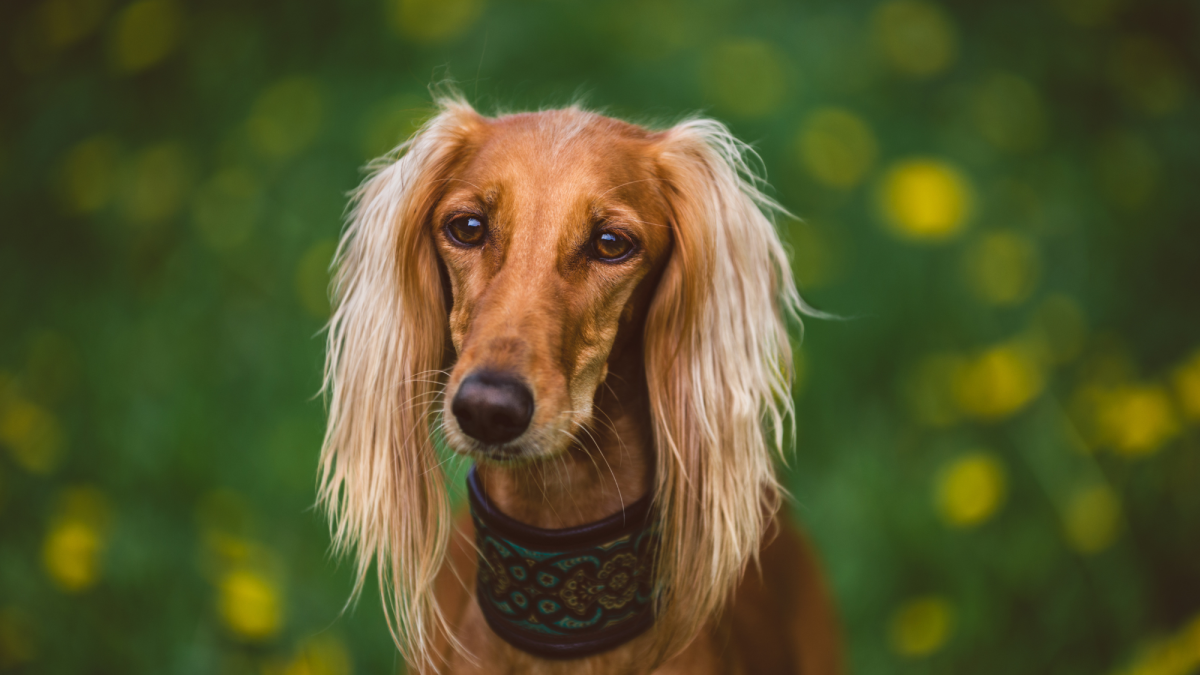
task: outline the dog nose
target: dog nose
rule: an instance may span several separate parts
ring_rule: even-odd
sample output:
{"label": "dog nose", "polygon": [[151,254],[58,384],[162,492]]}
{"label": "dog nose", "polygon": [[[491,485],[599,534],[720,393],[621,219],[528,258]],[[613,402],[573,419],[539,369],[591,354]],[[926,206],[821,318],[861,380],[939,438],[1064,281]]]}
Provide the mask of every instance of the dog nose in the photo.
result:
{"label": "dog nose", "polygon": [[462,381],[452,402],[451,409],[461,429],[468,435],[484,443],[497,444],[508,442],[520,436],[527,429],[533,413],[533,397],[529,388],[516,378],[507,374],[483,371],[471,374]]}

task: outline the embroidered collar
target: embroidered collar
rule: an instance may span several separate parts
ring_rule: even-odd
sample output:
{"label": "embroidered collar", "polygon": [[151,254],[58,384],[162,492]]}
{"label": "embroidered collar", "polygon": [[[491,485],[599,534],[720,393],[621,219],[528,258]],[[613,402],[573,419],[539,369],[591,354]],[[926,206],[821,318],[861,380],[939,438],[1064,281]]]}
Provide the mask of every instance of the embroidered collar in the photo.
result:
{"label": "embroidered collar", "polygon": [[650,493],[622,511],[599,521],[567,529],[543,529],[523,524],[501,513],[485,494],[474,467],[467,478],[470,509],[475,528],[478,554],[477,600],[491,629],[504,640],[521,650],[547,658],[562,659],[580,658],[616,648],[645,631],[653,624],[651,573],[658,532],[650,520]]}

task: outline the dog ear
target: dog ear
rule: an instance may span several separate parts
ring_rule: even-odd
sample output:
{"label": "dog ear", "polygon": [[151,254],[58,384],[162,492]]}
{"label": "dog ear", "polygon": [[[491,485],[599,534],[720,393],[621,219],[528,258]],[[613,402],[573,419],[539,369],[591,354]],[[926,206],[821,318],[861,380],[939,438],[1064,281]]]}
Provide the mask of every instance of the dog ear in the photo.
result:
{"label": "dog ear", "polygon": [[784,250],[767,213],[780,208],[761,193],[745,157],[753,152],[715,120],[692,120],[661,133],[657,149],[664,194],[669,205],[674,245],[646,319],[646,374],[657,448],[657,505],[664,525],[657,571],[660,625],[668,630],[659,646],[665,656],[685,646],[709,617],[716,616],[749,560],[757,555],[767,524],[778,508],[781,489],[775,477],[772,454],[783,454],[785,425],[792,419],[791,353],[786,324],[802,307]]}
{"label": "dog ear", "polygon": [[432,664],[431,642],[439,632],[450,636],[431,589],[443,561],[451,525],[446,489],[430,435],[430,423],[439,390],[447,320],[442,283],[428,219],[450,167],[462,156],[470,130],[482,124],[482,119],[461,99],[439,100],[439,112],[405,143],[379,163],[353,196],[353,208],[334,260],[333,313],[329,323],[324,392],[329,404],[328,423],[320,460],[319,501],[330,517],[334,550],[357,553],[357,576],[353,597],[358,597],[374,561],[390,630],[406,661],[419,672]]}

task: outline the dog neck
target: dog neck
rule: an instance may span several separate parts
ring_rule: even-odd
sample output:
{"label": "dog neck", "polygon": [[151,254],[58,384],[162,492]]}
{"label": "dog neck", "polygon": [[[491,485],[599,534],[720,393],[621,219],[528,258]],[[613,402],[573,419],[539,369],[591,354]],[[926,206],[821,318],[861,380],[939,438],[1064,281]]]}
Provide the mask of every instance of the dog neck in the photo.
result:
{"label": "dog neck", "polygon": [[573,432],[577,440],[567,451],[552,458],[516,467],[482,463],[477,468],[482,486],[492,501],[505,515],[531,526],[548,529],[570,528],[597,521],[618,512],[638,500],[650,490],[654,459],[648,400],[640,367],[612,369],[596,393],[592,428]]}

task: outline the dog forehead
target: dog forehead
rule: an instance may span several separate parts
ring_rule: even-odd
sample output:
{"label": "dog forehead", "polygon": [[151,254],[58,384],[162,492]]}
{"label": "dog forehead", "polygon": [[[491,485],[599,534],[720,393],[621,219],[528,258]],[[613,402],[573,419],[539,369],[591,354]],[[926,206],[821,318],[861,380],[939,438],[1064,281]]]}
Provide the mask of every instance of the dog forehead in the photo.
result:
{"label": "dog forehead", "polygon": [[[464,168],[465,177],[482,188],[520,191],[530,190],[562,199],[583,196],[599,197],[608,191],[648,182],[654,175],[651,133],[632,124],[575,109],[567,109],[510,115],[491,120]],[[654,188],[651,184],[625,191],[636,192]]]}

